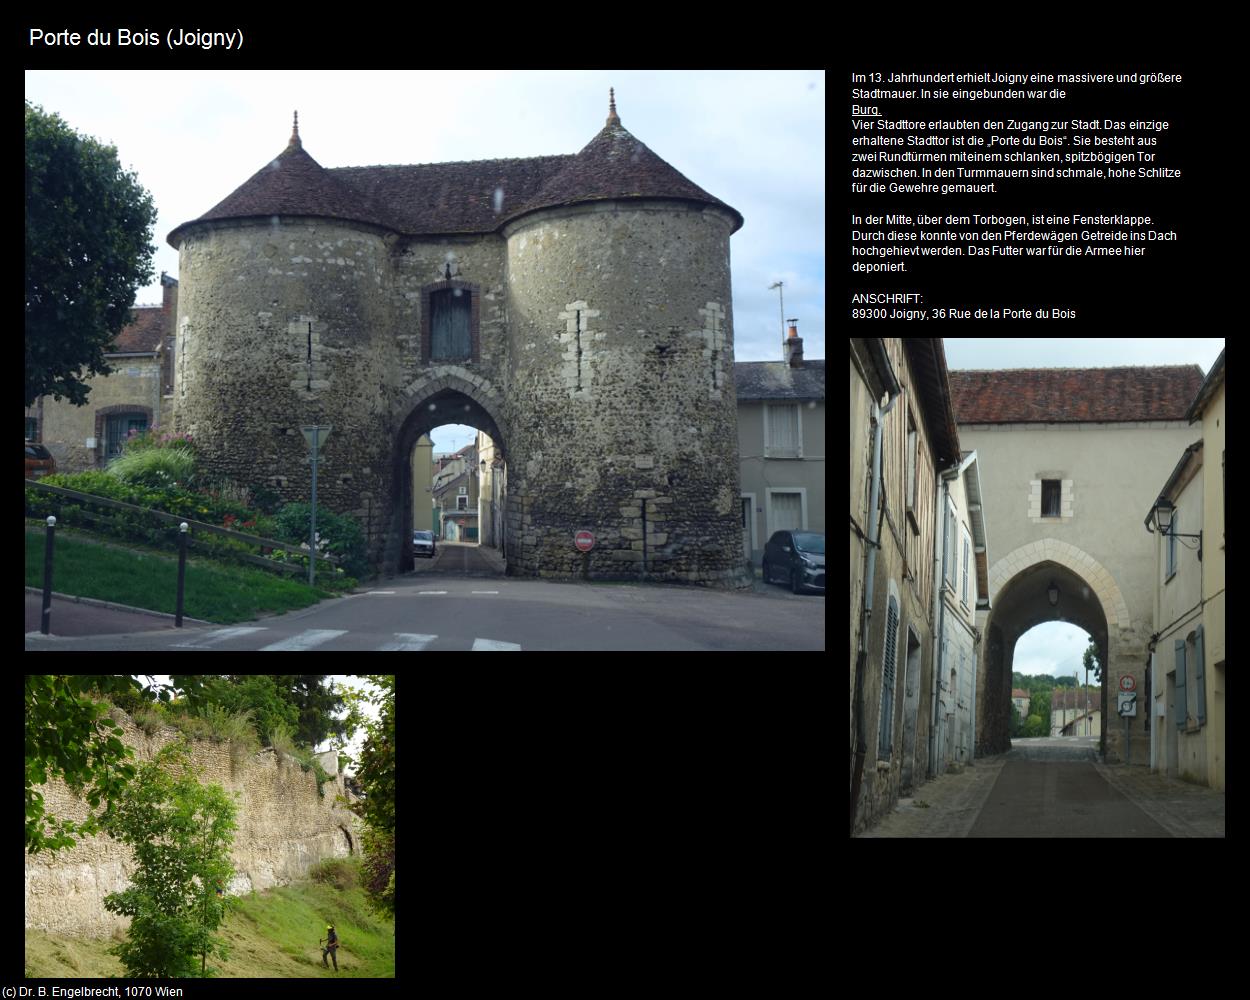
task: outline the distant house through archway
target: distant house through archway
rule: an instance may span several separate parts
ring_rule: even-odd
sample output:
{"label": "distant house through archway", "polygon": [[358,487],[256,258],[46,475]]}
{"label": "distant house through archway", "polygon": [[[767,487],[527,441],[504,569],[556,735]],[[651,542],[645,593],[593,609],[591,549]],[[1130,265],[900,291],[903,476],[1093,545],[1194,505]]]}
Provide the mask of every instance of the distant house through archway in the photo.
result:
{"label": "distant house through archway", "polygon": [[[1100,663],[1109,663],[1110,643],[1120,639],[1120,630],[1131,625],[1125,601],[1114,578],[1093,558],[1076,547],[1054,539],[1045,539],[1010,554],[995,564],[990,573],[991,610],[982,623],[988,641],[977,682],[984,693],[978,704],[978,753],[1001,753],[1008,749],[1014,652],[1017,640],[1036,625],[1048,621],[1067,621],[1087,631],[1097,647]],[[1106,670],[1100,700],[1101,718],[1106,719]]]}

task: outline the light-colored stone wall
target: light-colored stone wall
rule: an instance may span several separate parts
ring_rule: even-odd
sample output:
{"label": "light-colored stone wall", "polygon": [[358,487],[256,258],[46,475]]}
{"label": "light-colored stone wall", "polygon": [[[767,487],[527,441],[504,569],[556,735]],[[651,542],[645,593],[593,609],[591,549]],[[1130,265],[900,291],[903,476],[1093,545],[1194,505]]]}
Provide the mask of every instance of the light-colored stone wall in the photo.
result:
{"label": "light-colored stone wall", "polygon": [[[239,763],[233,760],[229,744],[195,741],[192,760],[203,769],[201,781],[220,784],[229,793],[237,793],[237,823],[232,856],[237,873],[228,890],[239,893],[285,884],[304,875],[313,864],[323,859],[347,856],[359,850],[361,821],[335,798],[353,795],[345,790],[341,774],[323,786],[324,796],[319,798],[315,772],[304,772],[296,761],[267,749]],[[25,925],[64,935],[105,938],[130,920],[104,909],[104,896],[125,889],[134,863],[131,849],[101,834],[57,854],[25,855]],[[163,727],[149,736],[125,714],[115,709],[112,716],[125,731],[122,741],[135,749],[135,763],[150,760],[163,746],[181,737],[177,730]],[[42,787],[47,811],[61,819],[85,820],[89,810],[86,802],[57,779]]]}

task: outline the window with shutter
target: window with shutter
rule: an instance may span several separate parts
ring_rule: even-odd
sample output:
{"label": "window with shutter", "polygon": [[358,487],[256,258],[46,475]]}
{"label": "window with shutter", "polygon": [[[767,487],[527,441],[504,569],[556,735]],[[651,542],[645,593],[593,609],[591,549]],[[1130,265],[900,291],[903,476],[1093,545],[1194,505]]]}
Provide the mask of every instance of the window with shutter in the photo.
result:
{"label": "window with shutter", "polygon": [[471,294],[462,287],[431,292],[430,299],[431,359],[436,360],[468,359],[471,355]]}
{"label": "window with shutter", "polygon": [[899,620],[899,610],[897,601],[892,594],[888,602],[884,653],[883,678],[878,754],[880,759],[889,759],[892,752],[892,731],[895,676],[895,662],[897,650],[897,635]]}
{"label": "window with shutter", "polygon": [[1184,640],[1175,640],[1175,661],[1176,665],[1175,682],[1177,717],[1175,721],[1178,729],[1185,729],[1187,717],[1186,692],[1186,644]]}
{"label": "window with shutter", "polygon": [[1203,626],[1199,625],[1193,636],[1193,662],[1192,667],[1195,685],[1194,710],[1197,721],[1200,726],[1205,724],[1206,720],[1205,707],[1205,684],[1204,639]]}

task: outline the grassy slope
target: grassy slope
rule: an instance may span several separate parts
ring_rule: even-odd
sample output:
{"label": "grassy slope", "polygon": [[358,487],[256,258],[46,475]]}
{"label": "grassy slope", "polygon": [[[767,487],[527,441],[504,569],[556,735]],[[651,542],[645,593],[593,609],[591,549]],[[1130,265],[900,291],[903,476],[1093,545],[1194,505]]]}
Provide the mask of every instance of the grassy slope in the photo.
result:
{"label": "grassy slope", "polygon": [[[230,916],[222,932],[232,951],[226,962],[216,961],[221,978],[286,978],[319,977],[369,978],[394,977],[394,927],[392,922],[376,916],[367,908],[363,891],[358,888],[341,889],[326,883],[304,881],[240,898],[240,908]],[[25,963],[27,976],[54,978],[92,978],[125,975],[119,960],[107,952],[112,942],[68,939],[29,929],[25,933]],[[318,937],[323,937],[327,920],[333,921],[341,941],[338,972],[322,968]]]}

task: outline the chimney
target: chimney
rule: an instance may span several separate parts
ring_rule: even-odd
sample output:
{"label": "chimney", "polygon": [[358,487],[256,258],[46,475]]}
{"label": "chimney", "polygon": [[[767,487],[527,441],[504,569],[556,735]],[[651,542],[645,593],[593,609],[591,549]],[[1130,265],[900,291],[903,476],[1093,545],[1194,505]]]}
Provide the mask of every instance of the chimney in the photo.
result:
{"label": "chimney", "polygon": [[789,325],[788,337],[783,343],[783,360],[790,368],[803,368],[803,341],[797,334],[797,318],[786,320]]}

